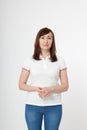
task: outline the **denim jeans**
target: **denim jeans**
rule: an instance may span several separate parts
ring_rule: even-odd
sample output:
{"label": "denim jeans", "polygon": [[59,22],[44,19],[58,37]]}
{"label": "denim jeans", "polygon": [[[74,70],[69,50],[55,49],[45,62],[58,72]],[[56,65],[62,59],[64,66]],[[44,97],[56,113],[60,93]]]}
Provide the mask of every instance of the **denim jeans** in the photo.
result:
{"label": "denim jeans", "polygon": [[25,117],[28,129],[29,130],[41,130],[42,128],[42,121],[44,118],[44,130],[59,130],[59,127],[62,115],[62,105],[48,106],[41,106],[27,105],[26,103],[25,110]]}

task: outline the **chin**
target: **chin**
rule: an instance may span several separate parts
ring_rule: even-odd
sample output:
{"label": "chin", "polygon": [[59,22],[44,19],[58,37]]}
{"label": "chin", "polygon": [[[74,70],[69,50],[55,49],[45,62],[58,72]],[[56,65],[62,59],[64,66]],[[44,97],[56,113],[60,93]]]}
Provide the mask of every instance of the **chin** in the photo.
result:
{"label": "chin", "polygon": [[42,49],[50,50],[49,49],[51,48],[47,47],[43,47]]}

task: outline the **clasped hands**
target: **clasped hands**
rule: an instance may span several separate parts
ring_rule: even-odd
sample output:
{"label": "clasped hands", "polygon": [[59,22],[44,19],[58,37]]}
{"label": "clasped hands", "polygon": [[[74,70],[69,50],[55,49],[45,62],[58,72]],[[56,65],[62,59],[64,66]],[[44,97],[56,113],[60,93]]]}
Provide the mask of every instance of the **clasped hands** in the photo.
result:
{"label": "clasped hands", "polygon": [[37,91],[39,96],[41,97],[41,98],[50,96],[52,92],[52,88],[50,87],[46,87],[42,88],[38,87]]}

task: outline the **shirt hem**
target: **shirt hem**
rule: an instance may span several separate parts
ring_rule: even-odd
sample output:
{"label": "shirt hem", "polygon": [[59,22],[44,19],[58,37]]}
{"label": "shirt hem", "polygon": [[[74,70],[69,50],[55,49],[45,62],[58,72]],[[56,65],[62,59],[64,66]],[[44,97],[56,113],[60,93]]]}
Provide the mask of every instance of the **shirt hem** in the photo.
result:
{"label": "shirt hem", "polygon": [[42,106],[51,106],[62,105],[62,103],[49,104],[37,104],[29,103],[25,103],[26,106],[26,104],[29,105]]}

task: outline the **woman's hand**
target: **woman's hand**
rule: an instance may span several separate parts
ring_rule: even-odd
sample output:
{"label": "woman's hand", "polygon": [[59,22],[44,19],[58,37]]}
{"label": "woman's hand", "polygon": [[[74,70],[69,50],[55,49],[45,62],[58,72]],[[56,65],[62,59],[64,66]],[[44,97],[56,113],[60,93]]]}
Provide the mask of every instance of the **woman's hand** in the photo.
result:
{"label": "woman's hand", "polygon": [[38,89],[38,93],[41,98],[50,96],[52,92],[52,87],[43,87],[45,88],[40,88]]}

